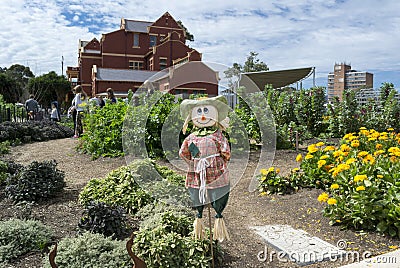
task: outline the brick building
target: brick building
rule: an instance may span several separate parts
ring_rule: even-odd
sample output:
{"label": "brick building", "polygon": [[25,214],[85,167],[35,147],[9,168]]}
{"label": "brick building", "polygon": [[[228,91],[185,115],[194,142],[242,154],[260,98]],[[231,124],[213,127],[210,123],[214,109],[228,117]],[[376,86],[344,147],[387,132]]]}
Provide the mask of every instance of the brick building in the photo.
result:
{"label": "brick building", "polygon": [[[154,22],[121,19],[120,29],[102,35],[100,41],[94,38],[90,41],[79,41],[78,67],[67,67],[67,75],[72,84],[80,84],[89,95],[94,96],[105,92],[107,88],[112,87],[117,95],[126,95],[129,89],[136,90],[140,85],[159,71],[172,66],[179,66],[186,62],[196,62],[201,61],[202,55],[196,50],[186,45],[186,32],[167,11]],[[187,95],[201,91],[213,96],[218,95],[218,85],[213,85],[201,83],[192,83],[173,88],[168,88],[168,92]]]}
{"label": "brick building", "polygon": [[354,90],[364,88],[373,88],[373,74],[367,72],[363,72],[354,70],[352,70],[350,65],[345,63],[335,63],[334,72],[328,74],[328,87],[327,89],[328,101],[332,101],[332,99],[337,95],[341,101],[342,99],[342,95],[345,89],[349,89]]}

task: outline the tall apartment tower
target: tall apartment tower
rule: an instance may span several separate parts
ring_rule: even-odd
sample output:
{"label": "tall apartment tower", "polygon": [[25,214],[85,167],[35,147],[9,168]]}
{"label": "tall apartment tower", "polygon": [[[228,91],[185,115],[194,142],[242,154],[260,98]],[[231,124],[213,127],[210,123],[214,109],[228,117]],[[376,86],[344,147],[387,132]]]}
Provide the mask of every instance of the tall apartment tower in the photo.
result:
{"label": "tall apartment tower", "polygon": [[328,101],[331,102],[335,96],[338,96],[340,101],[342,100],[342,95],[345,89],[357,90],[361,88],[373,88],[373,75],[372,73],[356,71],[351,69],[351,65],[344,63],[335,63],[334,72],[328,74],[328,91],[327,93],[328,97]]}

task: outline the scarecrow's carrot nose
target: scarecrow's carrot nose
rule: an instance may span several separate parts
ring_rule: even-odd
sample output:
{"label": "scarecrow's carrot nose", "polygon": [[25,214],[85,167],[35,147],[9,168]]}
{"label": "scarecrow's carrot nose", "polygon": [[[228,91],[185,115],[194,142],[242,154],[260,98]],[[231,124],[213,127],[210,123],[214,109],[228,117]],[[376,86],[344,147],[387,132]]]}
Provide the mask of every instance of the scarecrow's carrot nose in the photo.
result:
{"label": "scarecrow's carrot nose", "polygon": [[201,118],[202,121],[205,121],[206,119],[207,118],[203,115]]}

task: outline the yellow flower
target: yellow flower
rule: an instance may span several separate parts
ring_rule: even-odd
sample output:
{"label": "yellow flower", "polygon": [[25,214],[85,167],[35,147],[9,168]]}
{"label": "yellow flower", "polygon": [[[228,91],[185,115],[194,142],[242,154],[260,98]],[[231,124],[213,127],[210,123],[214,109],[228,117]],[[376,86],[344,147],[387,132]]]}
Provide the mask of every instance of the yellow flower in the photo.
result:
{"label": "yellow flower", "polygon": [[346,152],[346,151],[350,151],[352,149],[346,144],[342,144],[341,147],[341,151]]}
{"label": "yellow flower", "polygon": [[350,165],[351,164],[357,161],[355,158],[349,158],[346,162],[346,164]]}
{"label": "yellow flower", "polygon": [[377,143],[375,147],[377,151],[378,150],[382,149],[383,146],[381,145],[383,144]]}
{"label": "yellow flower", "polygon": [[342,221],[338,219],[338,220],[335,221],[339,223]]}
{"label": "yellow flower", "polygon": [[364,163],[368,163],[372,165],[375,163],[375,158],[370,154],[368,154],[363,160]]}
{"label": "yellow flower", "polygon": [[327,202],[329,205],[336,205],[337,204],[337,200],[333,198],[329,198]]}
{"label": "yellow flower", "polygon": [[324,167],[323,166],[326,164],[326,160],[319,160],[318,163],[318,168]]}
{"label": "yellow flower", "polygon": [[385,140],[383,141],[388,140],[388,137],[386,136],[381,136],[380,135],[379,140]]}
{"label": "yellow flower", "polygon": [[360,151],[362,152],[359,152],[357,156],[361,158],[369,154],[369,153],[365,151]]}
{"label": "yellow flower", "polygon": [[360,144],[358,140],[353,140],[351,143],[351,147],[352,147],[356,148],[360,146]]}
{"label": "yellow flower", "polygon": [[378,150],[374,152],[374,156],[378,156],[385,153],[385,151],[383,150]]}
{"label": "yellow flower", "polygon": [[332,189],[338,189],[339,187],[339,185],[335,183],[336,184],[333,184],[329,187]]}
{"label": "yellow flower", "polygon": [[270,172],[272,172],[274,171],[274,167],[270,167],[268,170],[268,174]]}
{"label": "yellow flower", "polygon": [[394,163],[394,162],[398,161],[397,160],[396,156],[391,156],[390,159],[390,161]]}
{"label": "yellow flower", "polygon": [[308,153],[305,157],[306,160],[313,158],[313,155],[309,154]]}
{"label": "yellow flower", "polygon": [[365,187],[363,186],[358,186],[356,189],[356,191],[365,191]]}
{"label": "yellow flower", "polygon": [[389,153],[392,153],[400,151],[400,149],[397,147],[390,147],[388,150]]}
{"label": "yellow flower", "polygon": [[315,145],[319,147],[320,147],[324,145],[324,142],[319,142]]}
{"label": "yellow flower", "polygon": [[298,154],[296,158],[297,163],[298,162],[301,162],[302,160],[302,155],[300,154]]}
{"label": "yellow flower", "polygon": [[266,176],[268,174],[268,170],[266,169],[261,169],[260,172],[263,176]]}
{"label": "yellow flower", "polygon": [[309,145],[308,148],[307,147],[309,153],[313,153],[318,151],[318,147],[317,149],[315,144],[311,144],[313,145]]}
{"label": "yellow flower", "polygon": [[265,181],[267,178],[266,176],[262,176],[261,178],[261,182]]}
{"label": "yellow flower", "polygon": [[334,153],[333,151],[333,156],[336,158],[340,156],[342,152],[340,151],[335,151]]}
{"label": "yellow flower", "polygon": [[355,176],[354,177],[354,182],[357,182],[362,181],[367,179],[367,175],[357,175]]}
{"label": "yellow flower", "polygon": [[388,128],[387,131],[394,131],[394,129],[392,128]]}
{"label": "yellow flower", "polygon": [[301,170],[298,168],[294,168],[293,167],[292,172],[296,173],[294,172],[299,172]]}
{"label": "yellow flower", "polygon": [[326,146],[324,149],[324,151],[332,151],[336,149],[334,146]]}
{"label": "yellow flower", "polygon": [[278,168],[276,168],[276,174],[280,173],[280,169]]}
{"label": "yellow flower", "polygon": [[375,141],[377,139],[373,137],[371,138],[369,138],[368,141]]}
{"label": "yellow flower", "polygon": [[379,174],[376,176],[381,179],[382,177],[383,179],[383,175]]}
{"label": "yellow flower", "polygon": [[259,196],[266,196],[267,194],[268,193],[264,191],[260,193]]}
{"label": "yellow flower", "polygon": [[329,158],[329,155],[323,155],[319,158],[322,160]]}
{"label": "yellow flower", "polygon": [[[398,249],[399,247],[395,245],[390,245],[389,248],[392,249]],[[389,130],[389,129],[388,128],[388,130]]]}
{"label": "yellow flower", "polygon": [[368,128],[364,127],[360,127],[360,130],[366,130]]}
{"label": "yellow flower", "polygon": [[325,202],[329,199],[329,195],[326,193],[324,192],[318,196],[318,201],[321,202]]}

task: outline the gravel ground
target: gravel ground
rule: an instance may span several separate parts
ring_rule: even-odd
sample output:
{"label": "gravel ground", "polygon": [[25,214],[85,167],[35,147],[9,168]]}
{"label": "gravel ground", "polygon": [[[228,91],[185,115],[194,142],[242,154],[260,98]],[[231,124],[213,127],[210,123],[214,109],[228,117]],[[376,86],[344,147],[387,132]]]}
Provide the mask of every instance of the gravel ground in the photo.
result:
{"label": "gravel ground", "polygon": [[[400,245],[400,241],[374,233],[358,232],[351,230],[341,230],[340,226],[330,226],[328,220],[322,216],[323,205],[318,202],[317,198],[321,191],[304,189],[290,195],[258,196],[258,192],[250,193],[247,189],[252,176],[256,167],[258,157],[257,153],[252,153],[243,177],[233,189],[227,207],[224,212],[224,217],[231,237],[230,241],[220,243],[225,252],[224,263],[222,267],[298,267],[297,264],[287,261],[280,261],[276,258],[263,262],[259,261],[257,257],[258,253],[266,248],[271,253],[274,249],[269,246],[248,227],[272,224],[287,224],[294,228],[301,229],[334,245],[340,240],[346,240],[349,245],[349,250],[355,250],[361,254],[368,250],[374,255],[390,251],[389,246]],[[77,202],[77,198],[80,191],[91,178],[103,177],[109,172],[125,164],[125,158],[102,158],[92,161],[89,156],[77,153],[74,149],[79,141],[72,139],[61,139],[51,141],[21,145],[13,148],[7,157],[25,165],[35,160],[39,161],[55,159],[58,164],[58,168],[65,171],[67,186],[64,194],[48,202],[34,206],[31,216],[42,221],[54,231],[56,240],[76,234],[76,227],[83,209]],[[298,152],[290,150],[281,150],[276,152],[273,165],[280,168],[283,174],[287,174],[293,168],[299,166],[294,160]],[[10,264],[7,268],[17,268],[24,267],[37,268],[41,267],[42,258],[48,252],[36,252],[22,257]],[[0,192],[0,220],[4,220],[18,215],[22,212],[2,197]],[[350,262],[340,261],[334,262],[326,261],[306,266],[311,268],[318,267],[338,267]],[[231,175],[239,174],[243,172],[233,164],[230,167]]]}

